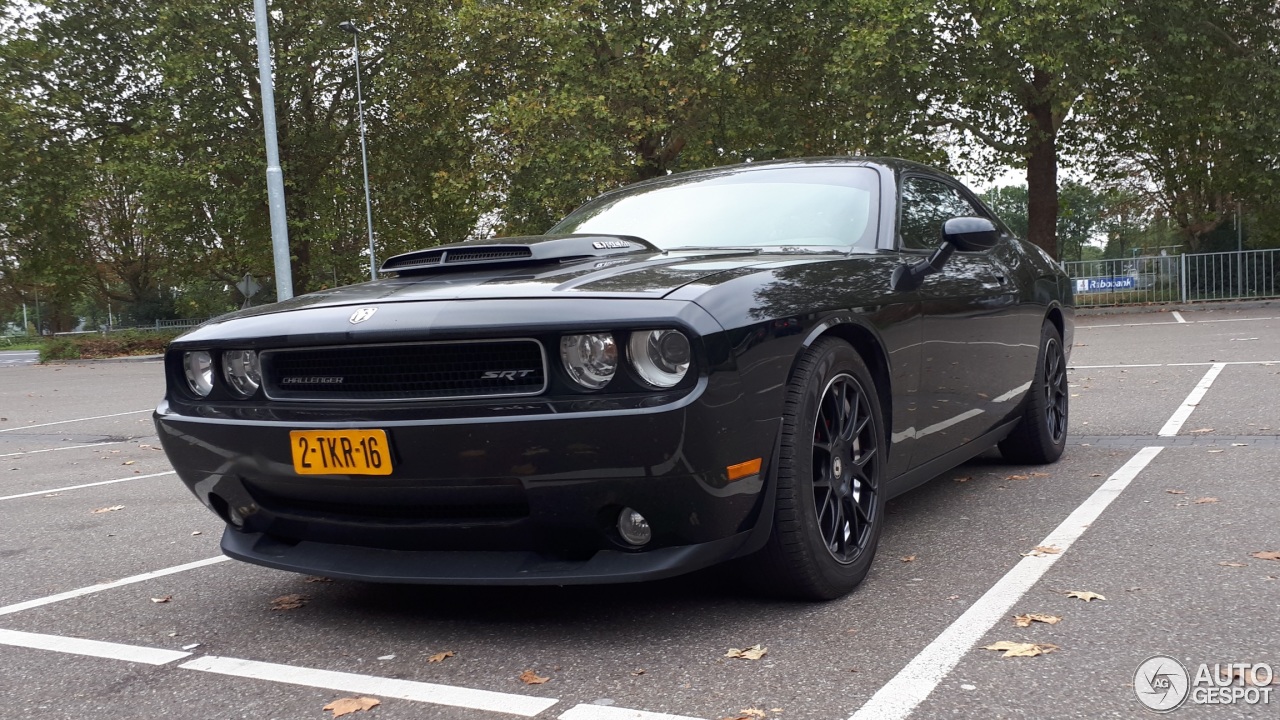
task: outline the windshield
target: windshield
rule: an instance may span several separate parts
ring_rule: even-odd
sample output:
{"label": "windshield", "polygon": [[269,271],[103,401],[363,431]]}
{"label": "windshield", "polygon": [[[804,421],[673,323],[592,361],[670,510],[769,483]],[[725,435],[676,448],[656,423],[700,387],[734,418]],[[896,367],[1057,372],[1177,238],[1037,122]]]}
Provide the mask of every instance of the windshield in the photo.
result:
{"label": "windshield", "polygon": [[642,238],[660,249],[734,247],[817,246],[847,249],[854,246],[875,247],[875,209],[877,205],[877,172],[867,167],[809,167],[751,169],[729,174],[681,178],[603,197],[585,204],[550,230],[548,234],[591,234],[628,235]]}

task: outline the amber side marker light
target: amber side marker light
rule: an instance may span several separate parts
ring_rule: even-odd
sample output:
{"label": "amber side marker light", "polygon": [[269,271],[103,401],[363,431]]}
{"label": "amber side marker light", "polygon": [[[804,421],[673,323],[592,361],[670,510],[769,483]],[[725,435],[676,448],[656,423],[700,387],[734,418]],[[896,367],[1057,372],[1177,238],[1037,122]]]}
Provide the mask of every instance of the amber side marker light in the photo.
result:
{"label": "amber side marker light", "polygon": [[756,458],[745,462],[733,465],[727,467],[728,480],[732,482],[749,476],[759,474],[762,462],[762,458]]}

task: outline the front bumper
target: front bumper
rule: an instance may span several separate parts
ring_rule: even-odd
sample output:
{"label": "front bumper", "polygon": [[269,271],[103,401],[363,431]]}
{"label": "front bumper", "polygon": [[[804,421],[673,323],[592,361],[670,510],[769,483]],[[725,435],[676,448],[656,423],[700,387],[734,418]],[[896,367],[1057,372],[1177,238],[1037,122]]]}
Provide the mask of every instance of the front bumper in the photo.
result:
{"label": "front bumper", "polygon": [[[222,548],[230,557],[295,572],[373,581],[450,584],[566,584],[639,581],[688,572],[759,548],[767,537],[771,516],[764,472],[730,482],[725,468],[759,457],[769,469],[777,441],[778,419],[762,411],[759,418],[728,399],[740,395],[735,387],[709,391],[705,380],[685,396],[657,406],[561,412],[534,403],[517,410],[472,404],[452,415],[438,405],[427,411],[344,408],[341,417],[316,410],[195,414],[163,403],[154,415],[161,441],[180,478],[202,502],[228,522]],[[395,470],[390,476],[296,475],[288,446],[291,429],[382,428],[388,433]],[[622,507],[632,507],[648,519],[655,537],[644,549],[630,548],[613,527]]]}

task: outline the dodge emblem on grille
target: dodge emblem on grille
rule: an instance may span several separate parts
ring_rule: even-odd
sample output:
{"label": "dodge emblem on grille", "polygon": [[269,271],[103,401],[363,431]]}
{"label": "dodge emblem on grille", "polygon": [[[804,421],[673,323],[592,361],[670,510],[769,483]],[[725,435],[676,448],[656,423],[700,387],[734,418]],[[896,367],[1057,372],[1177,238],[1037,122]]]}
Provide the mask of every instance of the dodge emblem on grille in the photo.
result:
{"label": "dodge emblem on grille", "polygon": [[371,318],[378,309],[375,307],[366,307],[356,311],[349,317],[349,323],[356,324],[363,322]]}

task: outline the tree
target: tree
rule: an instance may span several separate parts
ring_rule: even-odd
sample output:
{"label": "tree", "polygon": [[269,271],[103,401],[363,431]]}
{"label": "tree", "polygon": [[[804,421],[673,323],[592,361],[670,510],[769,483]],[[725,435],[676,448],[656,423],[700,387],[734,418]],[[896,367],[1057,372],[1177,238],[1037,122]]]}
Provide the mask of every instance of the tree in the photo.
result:
{"label": "tree", "polygon": [[1137,14],[1129,52],[1133,69],[1092,101],[1098,125],[1095,172],[1147,195],[1180,230],[1185,245],[1191,253],[1203,250],[1206,238],[1231,218],[1242,203],[1268,203],[1280,185],[1280,74],[1280,10],[1269,0],[1224,0],[1212,4],[1190,0],[1172,0],[1158,4],[1158,11]]}
{"label": "tree", "polygon": [[[869,119],[896,125],[914,135],[939,137],[961,145],[961,159],[980,166],[996,161],[1026,168],[1028,193],[1028,239],[1058,258],[1055,227],[1058,210],[1058,172],[1063,154],[1078,145],[1082,127],[1082,99],[1112,72],[1117,55],[1117,41],[1134,22],[1123,3],[1083,0],[1042,3],[1007,0],[909,2],[905,0],[854,0],[855,15],[848,29],[839,67],[845,93],[865,100]],[[979,142],[984,150],[968,149]]]}

